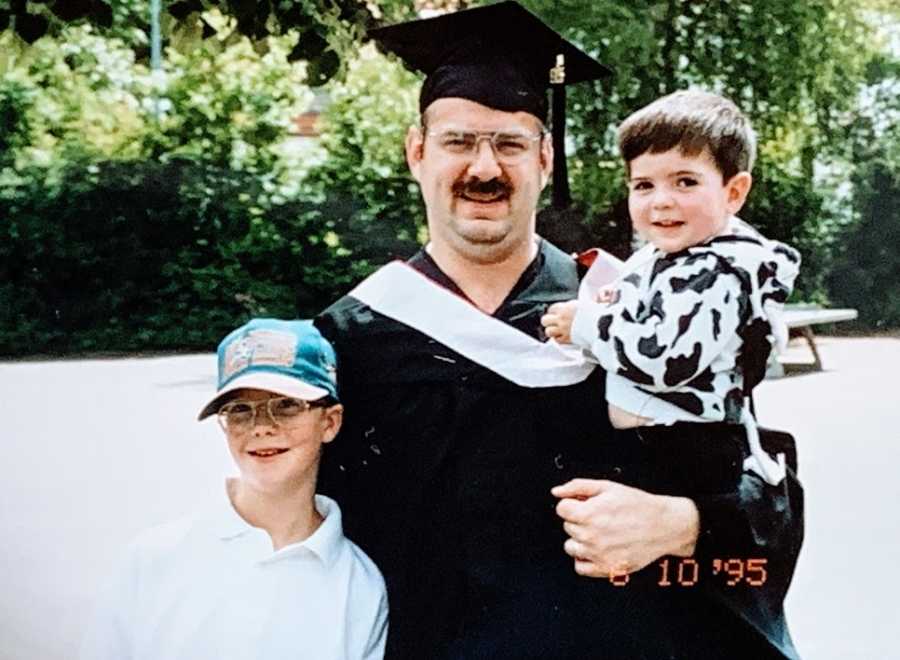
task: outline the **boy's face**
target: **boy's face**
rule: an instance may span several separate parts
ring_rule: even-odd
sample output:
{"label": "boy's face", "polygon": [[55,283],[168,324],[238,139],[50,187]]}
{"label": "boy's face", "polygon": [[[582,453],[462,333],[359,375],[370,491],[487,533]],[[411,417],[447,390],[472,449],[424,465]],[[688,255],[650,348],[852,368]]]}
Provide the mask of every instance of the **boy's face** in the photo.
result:
{"label": "boy's face", "polygon": [[[275,423],[267,411],[267,404],[263,403],[257,407],[252,423],[232,426],[225,425],[229,449],[240,472],[242,481],[255,490],[267,493],[281,493],[292,490],[303,484],[315,484],[322,444],[332,441],[339,429],[342,419],[342,408],[339,404],[327,408],[317,407],[310,408],[290,418],[279,417]],[[243,389],[237,391],[231,402],[237,401],[255,403],[283,397],[278,394],[263,390]]]}
{"label": "boy's face", "polygon": [[710,154],[706,150],[695,156],[686,156],[677,148],[658,153],[645,153],[630,161],[629,194],[629,210],[635,230],[660,250],[670,254],[701,243],[725,230],[729,216],[739,212],[753,181],[749,172],[740,172],[725,183]]}

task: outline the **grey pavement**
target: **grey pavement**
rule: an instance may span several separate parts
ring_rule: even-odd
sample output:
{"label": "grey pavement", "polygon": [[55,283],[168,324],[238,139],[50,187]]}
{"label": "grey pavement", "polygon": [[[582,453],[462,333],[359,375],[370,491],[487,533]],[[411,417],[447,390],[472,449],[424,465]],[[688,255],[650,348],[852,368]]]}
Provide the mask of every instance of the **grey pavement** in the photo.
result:
{"label": "grey pavement", "polygon": [[[73,658],[99,586],[125,544],[142,528],[182,515],[201,499],[213,496],[232,467],[215,421],[194,422],[195,415],[213,387],[214,355],[159,358],[0,363],[4,459],[0,489],[0,525],[4,531],[0,559],[0,660],[57,660]],[[900,370],[900,338],[832,338],[819,341],[826,371],[767,381],[757,391],[758,416],[767,425],[791,430],[797,436],[807,500],[807,537],[788,601],[789,622],[802,657],[814,660],[899,658],[900,530],[897,511],[900,483],[894,476],[900,461],[900,405],[896,384]],[[797,345],[786,357],[806,360],[804,347]]]}
{"label": "grey pavement", "polygon": [[[800,472],[806,495],[806,537],[786,606],[790,628],[802,657],[813,660],[887,660],[900,658],[900,511],[900,480],[897,475],[900,464],[900,338],[820,338],[818,342],[825,371],[766,381],[756,390],[757,416],[766,425],[790,430],[798,440]],[[785,356],[790,360],[812,360],[804,344],[798,342]]]}

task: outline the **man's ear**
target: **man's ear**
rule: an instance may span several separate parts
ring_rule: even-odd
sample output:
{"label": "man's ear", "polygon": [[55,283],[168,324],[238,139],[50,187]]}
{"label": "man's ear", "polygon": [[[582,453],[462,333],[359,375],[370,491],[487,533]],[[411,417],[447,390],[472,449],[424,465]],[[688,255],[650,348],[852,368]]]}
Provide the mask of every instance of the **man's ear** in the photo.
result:
{"label": "man's ear", "polygon": [[541,138],[540,160],[541,176],[541,191],[545,188],[550,179],[553,169],[553,160],[554,152],[552,144],[552,139],[549,133]]}
{"label": "man's ear", "polygon": [[752,175],[746,171],[736,173],[725,185],[726,189],[726,202],[728,212],[732,215],[737,214],[744,204],[752,186]]}
{"label": "man's ear", "polygon": [[424,141],[424,136],[423,131],[420,127],[414,126],[410,126],[408,130],[405,142],[405,150],[406,158],[409,169],[416,181],[420,181],[420,168],[423,157]]}

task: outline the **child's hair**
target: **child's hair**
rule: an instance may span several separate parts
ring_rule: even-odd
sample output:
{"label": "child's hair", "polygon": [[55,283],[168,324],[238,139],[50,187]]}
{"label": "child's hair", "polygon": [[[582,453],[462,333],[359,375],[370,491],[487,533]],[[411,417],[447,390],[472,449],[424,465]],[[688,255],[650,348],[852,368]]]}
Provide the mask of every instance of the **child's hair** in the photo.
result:
{"label": "child's hair", "polygon": [[630,162],[645,153],[661,153],[676,147],[686,156],[696,156],[707,148],[725,183],[740,171],[751,171],[756,155],[756,137],[748,119],[733,102],[719,95],[699,90],[686,90],[664,96],[630,115],[618,128],[618,137],[620,152],[625,162],[626,172],[630,172]]}

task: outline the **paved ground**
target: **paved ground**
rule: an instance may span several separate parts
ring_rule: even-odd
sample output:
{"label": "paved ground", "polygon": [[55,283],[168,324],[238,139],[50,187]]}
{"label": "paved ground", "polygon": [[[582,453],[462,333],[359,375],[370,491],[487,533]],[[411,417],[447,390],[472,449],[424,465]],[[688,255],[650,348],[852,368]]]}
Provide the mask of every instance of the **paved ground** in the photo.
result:
{"label": "paved ground", "polygon": [[[199,424],[192,420],[212,387],[213,357],[206,355],[170,358],[19,363],[0,363],[4,459],[0,493],[0,586],[0,660],[59,660],[72,657],[99,582],[124,543],[143,527],[177,516],[192,500],[212,496],[231,465],[214,420]],[[815,660],[900,658],[896,632],[900,627],[900,526],[897,512],[900,490],[895,474],[900,458],[900,402],[896,384],[900,370],[900,339],[823,339],[820,347],[827,371],[765,382],[758,392],[759,417],[770,426],[791,429],[798,438],[808,511],[806,542],[788,602],[790,624],[803,658]],[[787,357],[807,360],[806,350],[799,345]]]}
{"label": "paved ground", "polygon": [[[900,378],[900,338],[831,338],[818,341],[826,372],[796,375],[765,382],[757,391],[757,411],[761,420],[770,426],[790,429],[798,439],[801,478],[806,490],[807,514],[805,543],[787,603],[788,621],[802,657],[813,660],[883,660],[900,658],[900,479],[896,476],[900,458],[900,398],[897,385]],[[795,344],[786,357],[793,359],[811,359],[804,344]]]}

